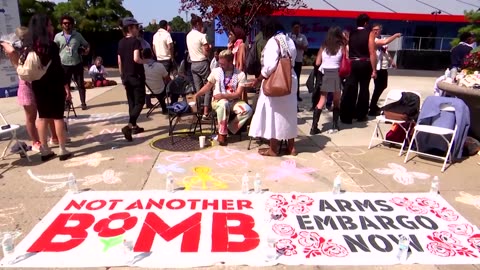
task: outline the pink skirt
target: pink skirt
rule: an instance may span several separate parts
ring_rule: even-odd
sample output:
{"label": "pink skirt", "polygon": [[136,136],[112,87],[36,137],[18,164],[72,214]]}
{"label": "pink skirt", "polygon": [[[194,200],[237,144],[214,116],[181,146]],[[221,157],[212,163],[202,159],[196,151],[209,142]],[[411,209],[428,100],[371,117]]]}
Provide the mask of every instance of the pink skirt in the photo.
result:
{"label": "pink skirt", "polygon": [[17,95],[17,100],[19,105],[24,106],[36,105],[35,98],[34,94],[31,87],[31,83],[27,82],[23,80],[19,79],[19,85]]}

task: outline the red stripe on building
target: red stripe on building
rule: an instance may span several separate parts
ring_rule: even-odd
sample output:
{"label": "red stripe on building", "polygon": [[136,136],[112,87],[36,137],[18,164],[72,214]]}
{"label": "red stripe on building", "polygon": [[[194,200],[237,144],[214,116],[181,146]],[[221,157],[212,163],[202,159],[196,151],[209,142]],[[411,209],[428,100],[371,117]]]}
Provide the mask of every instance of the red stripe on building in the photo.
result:
{"label": "red stripe on building", "polygon": [[465,23],[466,21],[465,16],[461,15],[447,15],[439,14],[441,15],[423,14],[400,13],[386,12],[353,11],[326,10],[304,9],[288,9],[290,10],[276,12],[272,15],[277,16],[287,16],[310,17],[317,17],[340,18],[356,18],[360,14],[365,13],[369,15],[371,19],[384,20],[409,21],[417,21],[440,22],[452,22]]}

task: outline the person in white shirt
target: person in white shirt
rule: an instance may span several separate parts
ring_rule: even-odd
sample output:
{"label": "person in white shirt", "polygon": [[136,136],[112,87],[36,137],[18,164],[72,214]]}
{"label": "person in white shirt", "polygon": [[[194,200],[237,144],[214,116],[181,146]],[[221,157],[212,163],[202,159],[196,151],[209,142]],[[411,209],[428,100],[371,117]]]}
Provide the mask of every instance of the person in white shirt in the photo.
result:
{"label": "person in white shirt", "polygon": [[[187,46],[191,62],[191,70],[193,78],[195,90],[198,91],[207,83],[207,79],[210,73],[210,64],[208,58],[211,47],[206,38],[206,34],[202,32],[203,28],[204,30],[202,18],[201,18],[194,14],[192,14],[191,24],[193,29],[187,34],[186,39]],[[211,102],[212,96],[211,91],[205,93],[204,100],[204,117],[208,119],[209,110]]]}
{"label": "person in white shirt", "polygon": [[221,51],[221,49],[216,49],[214,53],[214,56],[210,63],[210,70],[212,70],[218,67],[219,67],[219,62],[218,64],[219,56],[219,55]]}
{"label": "person in white shirt", "polygon": [[294,42],[296,47],[297,53],[295,60],[294,70],[296,74],[298,79],[297,98],[298,101],[302,101],[302,98],[300,96],[300,77],[302,69],[303,63],[304,52],[308,49],[308,41],[305,35],[301,33],[301,27],[300,22],[296,21],[295,20],[292,24],[292,32],[288,35]]}
{"label": "person in white shirt", "polygon": [[169,75],[163,64],[158,62],[153,59],[153,54],[152,50],[147,48],[143,50],[143,57],[146,62],[144,65],[145,72],[146,86],[147,84],[151,93],[147,93],[147,104],[151,97],[151,96],[155,96],[159,101],[162,109],[162,113],[164,114],[168,113],[165,100],[166,96],[165,88],[166,84],[169,80]]}
{"label": "person in white shirt", "polygon": [[106,79],[107,73],[103,65],[103,61],[102,57],[96,57],[94,65],[91,66],[89,70],[89,74],[95,87],[108,86],[108,82]]}
{"label": "person in white shirt", "polygon": [[395,63],[394,63],[392,58],[388,52],[388,45],[396,39],[402,36],[399,32],[387,38],[381,38],[382,26],[381,24],[373,24],[372,30],[375,34],[375,40],[377,60],[376,71],[377,69],[377,76],[374,80],[374,89],[370,103],[368,116],[376,116],[380,115],[381,111],[377,104],[379,99],[383,92],[388,86],[388,69],[390,66],[395,67]]}
{"label": "person in white shirt", "polygon": [[174,53],[173,50],[173,41],[169,32],[167,31],[168,25],[167,21],[161,20],[159,24],[159,30],[154,34],[153,39],[153,51],[156,56],[158,62],[162,63],[165,67],[169,74],[173,65],[172,62]]}
{"label": "person in white shirt", "polygon": [[[245,73],[236,68],[233,63],[234,55],[231,50],[224,50],[219,55],[219,67],[212,70],[207,82],[197,94],[195,98],[209,92],[213,89],[213,97],[212,108],[216,111],[218,122],[218,141],[221,146],[227,145],[227,136],[229,131],[235,135],[244,125],[253,113],[252,109],[246,102],[241,99],[246,81],[246,77]],[[231,113],[235,114],[235,117],[229,121]]]}

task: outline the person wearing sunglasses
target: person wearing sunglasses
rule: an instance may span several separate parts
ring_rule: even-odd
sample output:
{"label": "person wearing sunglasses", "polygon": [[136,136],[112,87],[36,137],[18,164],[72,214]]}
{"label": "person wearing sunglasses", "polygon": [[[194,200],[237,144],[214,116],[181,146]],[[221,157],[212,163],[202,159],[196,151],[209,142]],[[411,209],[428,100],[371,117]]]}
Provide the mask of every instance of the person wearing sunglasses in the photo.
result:
{"label": "person wearing sunglasses", "polygon": [[84,82],[84,70],[82,58],[82,55],[89,55],[89,44],[80,33],[74,30],[74,18],[68,15],[62,16],[60,21],[62,28],[62,32],[56,34],[54,40],[60,49],[60,56],[65,75],[68,81],[72,79],[72,78],[78,89],[80,97],[82,110],[87,110],[86,99],[86,92]]}

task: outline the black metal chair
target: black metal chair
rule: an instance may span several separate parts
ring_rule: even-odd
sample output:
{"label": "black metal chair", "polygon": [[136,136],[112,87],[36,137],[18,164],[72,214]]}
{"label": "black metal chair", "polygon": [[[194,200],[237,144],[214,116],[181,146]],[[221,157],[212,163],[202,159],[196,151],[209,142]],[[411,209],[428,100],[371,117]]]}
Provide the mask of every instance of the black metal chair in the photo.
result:
{"label": "black metal chair", "polygon": [[[149,85],[146,83],[145,82],[145,87],[153,94],[151,94],[155,99],[156,97],[157,101],[148,111],[146,115],[147,118],[151,116],[150,115],[158,108],[161,107],[161,101],[162,97],[164,100],[166,97],[166,95],[164,94],[154,94],[151,89]],[[166,91],[166,90],[167,89],[163,90]]]}

